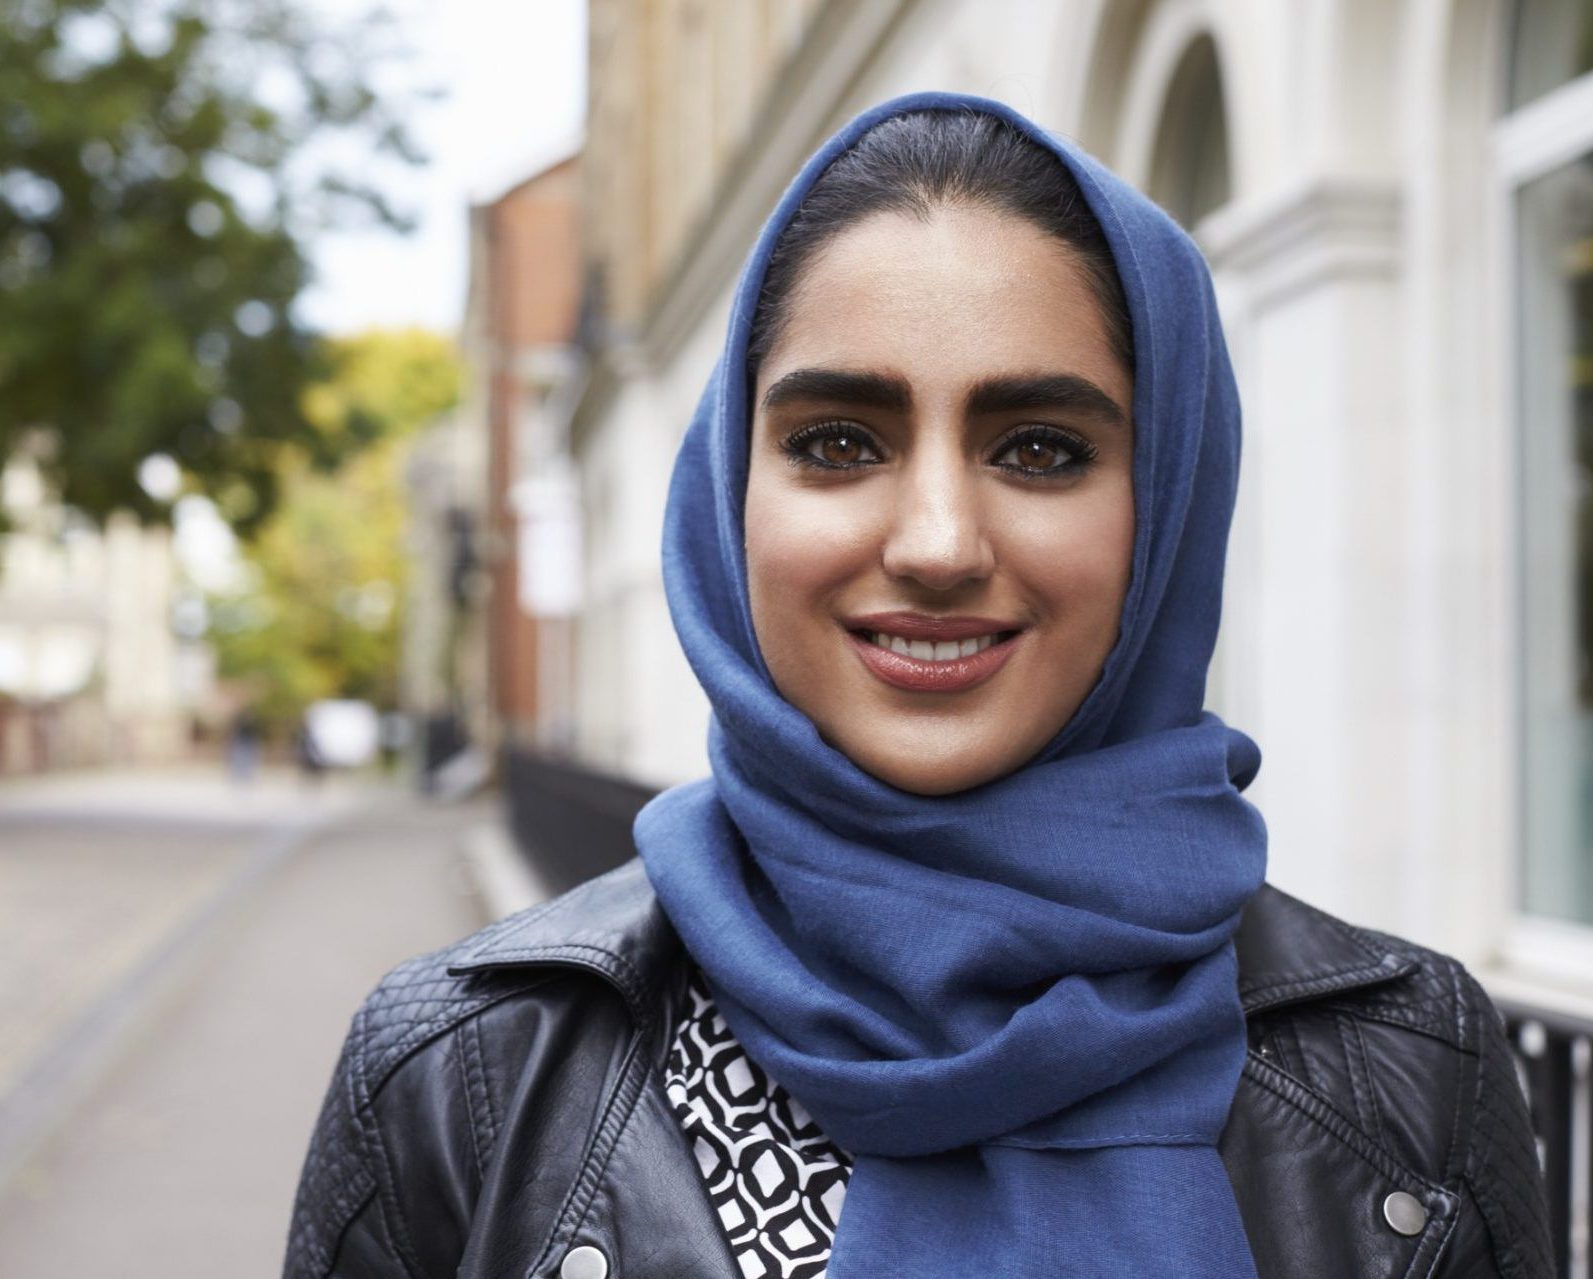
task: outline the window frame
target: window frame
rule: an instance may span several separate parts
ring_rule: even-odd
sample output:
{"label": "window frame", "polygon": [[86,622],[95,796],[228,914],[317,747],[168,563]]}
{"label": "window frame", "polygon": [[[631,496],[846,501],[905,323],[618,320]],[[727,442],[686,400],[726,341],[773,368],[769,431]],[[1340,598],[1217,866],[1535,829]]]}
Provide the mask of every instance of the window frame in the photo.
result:
{"label": "window frame", "polygon": [[1501,365],[1499,419],[1509,424],[1507,459],[1501,469],[1513,516],[1508,526],[1512,544],[1505,559],[1512,577],[1509,594],[1514,603],[1508,671],[1511,687],[1513,741],[1509,745],[1513,806],[1510,828],[1513,833],[1508,916],[1500,957],[1507,971],[1531,982],[1533,1000],[1544,1003],[1544,984],[1563,991],[1568,1002],[1580,1009],[1593,1007],[1593,924],[1527,913],[1522,885],[1528,855],[1525,802],[1525,629],[1528,624],[1522,556],[1526,497],[1522,490],[1521,365],[1519,357],[1521,280],[1519,266],[1517,202],[1523,187],[1593,153],[1593,72],[1588,72],[1499,117],[1492,136],[1495,277],[1506,305],[1497,312],[1496,336]]}

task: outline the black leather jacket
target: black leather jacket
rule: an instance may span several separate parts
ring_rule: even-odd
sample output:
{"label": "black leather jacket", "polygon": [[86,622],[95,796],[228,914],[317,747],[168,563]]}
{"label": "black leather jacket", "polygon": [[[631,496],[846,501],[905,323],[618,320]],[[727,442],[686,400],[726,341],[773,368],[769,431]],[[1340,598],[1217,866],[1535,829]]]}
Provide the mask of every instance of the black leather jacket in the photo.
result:
{"label": "black leather jacket", "polygon": [[[356,1014],[311,1143],[293,1215],[285,1272],[291,1279],[461,1276],[472,1279],[602,1276],[611,1279],[734,1279],[739,1273],[662,1086],[662,1069],[689,967],[637,861],[561,897],[500,922],[443,951],[406,962],[384,979]],[[1347,1279],[1358,1276],[1548,1279],[1553,1270],[1542,1186],[1528,1117],[1498,1016],[1476,981],[1454,960],[1385,935],[1353,927],[1266,885],[1248,904],[1236,941],[1250,1052],[1220,1146],[1262,1279]]]}

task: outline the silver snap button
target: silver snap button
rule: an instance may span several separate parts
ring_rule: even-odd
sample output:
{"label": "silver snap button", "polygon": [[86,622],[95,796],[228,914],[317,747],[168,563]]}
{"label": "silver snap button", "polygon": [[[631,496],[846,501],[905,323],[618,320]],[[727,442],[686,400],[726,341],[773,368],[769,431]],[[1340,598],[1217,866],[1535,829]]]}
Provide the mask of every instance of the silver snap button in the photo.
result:
{"label": "silver snap button", "polygon": [[560,1279],[605,1279],[609,1272],[608,1260],[603,1252],[594,1246],[583,1245],[573,1249],[564,1257],[560,1269]]}
{"label": "silver snap button", "polygon": [[1391,1228],[1402,1235],[1413,1236],[1421,1233],[1427,1222],[1427,1211],[1419,1200],[1408,1192],[1396,1191],[1388,1195],[1383,1202],[1382,1208],[1385,1219]]}

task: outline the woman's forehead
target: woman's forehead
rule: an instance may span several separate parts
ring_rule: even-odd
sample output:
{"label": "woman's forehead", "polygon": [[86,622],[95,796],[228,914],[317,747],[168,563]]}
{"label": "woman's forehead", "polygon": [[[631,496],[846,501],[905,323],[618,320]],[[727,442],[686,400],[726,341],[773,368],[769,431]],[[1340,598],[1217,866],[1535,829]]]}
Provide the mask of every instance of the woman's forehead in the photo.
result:
{"label": "woman's forehead", "polygon": [[952,207],[921,217],[900,213],[877,214],[837,234],[810,262],[796,283],[779,335],[759,370],[758,397],[798,367],[872,371],[906,384],[909,393],[969,396],[976,384],[1004,377],[1074,374],[1100,386],[1126,411],[1132,390],[1130,376],[1113,354],[1101,309],[1085,273],[1068,247],[1022,219],[985,209]]}

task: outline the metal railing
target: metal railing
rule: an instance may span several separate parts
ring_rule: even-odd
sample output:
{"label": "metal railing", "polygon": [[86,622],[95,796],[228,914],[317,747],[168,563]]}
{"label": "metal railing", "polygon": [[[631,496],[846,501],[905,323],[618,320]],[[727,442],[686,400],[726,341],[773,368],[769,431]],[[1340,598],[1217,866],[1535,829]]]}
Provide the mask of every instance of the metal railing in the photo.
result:
{"label": "metal railing", "polygon": [[534,860],[538,880],[552,892],[563,892],[634,857],[630,826],[637,812],[657,792],[627,779],[598,772],[577,762],[555,759],[512,745],[503,752],[503,777],[510,826],[519,849]]}
{"label": "metal railing", "polygon": [[1593,1251],[1590,1247],[1590,1228],[1593,1224],[1593,1023],[1509,1001],[1496,1001],[1505,1018],[1527,1096],[1545,1179],[1559,1279],[1593,1279]]}

